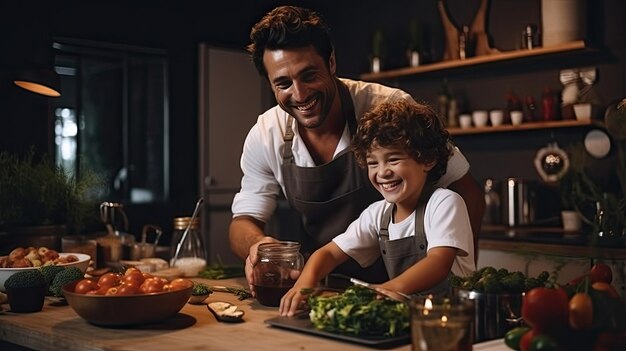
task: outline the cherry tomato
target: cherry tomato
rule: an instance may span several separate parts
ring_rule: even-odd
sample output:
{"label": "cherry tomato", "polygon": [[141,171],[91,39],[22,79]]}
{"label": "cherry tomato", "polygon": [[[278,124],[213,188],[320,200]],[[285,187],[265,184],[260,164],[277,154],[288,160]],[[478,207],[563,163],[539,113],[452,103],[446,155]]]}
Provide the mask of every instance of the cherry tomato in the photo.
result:
{"label": "cherry tomato", "polygon": [[599,291],[604,291],[608,293],[608,295],[612,298],[619,298],[619,294],[617,291],[611,284],[603,282],[596,282],[592,284],[592,288]]}
{"label": "cherry tomato", "polygon": [[133,295],[140,294],[141,292],[139,285],[131,284],[122,284],[118,287],[117,291],[117,295],[123,296],[128,295]]}
{"label": "cherry tomato", "polygon": [[145,280],[143,284],[140,287],[141,292],[144,293],[150,293],[159,292],[163,291],[163,288],[166,282],[166,281],[163,280],[157,277],[152,277],[154,278],[149,278]]}
{"label": "cherry tomato", "polygon": [[91,279],[82,279],[75,285],[74,292],[78,294],[85,294],[93,290],[97,290],[98,289],[98,285],[96,281]]}
{"label": "cherry tomato", "polygon": [[191,280],[180,278],[179,278],[172,280],[169,284],[169,289],[167,290],[171,291],[184,290],[184,289],[193,287],[193,283]]}
{"label": "cherry tomato", "polygon": [[121,279],[122,284],[123,283],[132,283],[135,285],[140,286],[145,280],[145,279],[141,271],[134,269],[135,270],[129,272],[130,268],[129,269]]}
{"label": "cherry tomato", "polygon": [[566,291],[561,288],[551,288],[540,287],[532,289],[525,294],[523,298],[522,309],[522,316],[525,322],[541,332],[545,332],[562,328],[568,325],[569,300]]}
{"label": "cherry tomato", "polygon": [[110,287],[106,290],[105,295],[109,296],[112,295],[117,295],[118,291],[118,286],[113,286],[111,287]]}
{"label": "cherry tomato", "polygon": [[611,284],[613,279],[611,267],[603,263],[599,262],[599,263],[594,264],[589,273],[589,276],[591,283],[600,282]]}
{"label": "cherry tomato", "polygon": [[593,303],[591,298],[588,294],[584,293],[577,293],[572,296],[569,302],[569,323],[572,328],[578,330],[587,329],[592,326],[593,320]]}
{"label": "cherry tomato", "polygon": [[120,284],[120,277],[119,275],[115,273],[109,272],[101,276],[98,280],[98,286],[102,288],[103,287],[112,287]]}

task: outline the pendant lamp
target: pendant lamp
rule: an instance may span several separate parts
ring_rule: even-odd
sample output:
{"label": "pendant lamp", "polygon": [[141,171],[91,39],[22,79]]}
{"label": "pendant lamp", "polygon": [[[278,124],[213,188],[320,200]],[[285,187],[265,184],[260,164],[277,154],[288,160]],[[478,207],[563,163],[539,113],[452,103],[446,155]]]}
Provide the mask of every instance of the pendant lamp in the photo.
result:
{"label": "pendant lamp", "polygon": [[24,70],[18,73],[14,80],[15,84],[23,88],[32,92],[51,97],[59,97],[61,89],[61,80],[59,75],[51,68],[36,68]]}

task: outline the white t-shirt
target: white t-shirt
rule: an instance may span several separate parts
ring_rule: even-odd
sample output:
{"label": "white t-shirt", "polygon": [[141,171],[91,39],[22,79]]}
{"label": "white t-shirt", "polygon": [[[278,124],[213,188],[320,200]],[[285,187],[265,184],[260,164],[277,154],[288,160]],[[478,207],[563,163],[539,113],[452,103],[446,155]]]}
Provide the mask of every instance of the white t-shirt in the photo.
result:
{"label": "white t-shirt", "polygon": [[[452,272],[459,276],[469,276],[475,269],[473,235],[466,206],[461,196],[451,190],[439,188],[434,191],[426,207],[424,217],[424,230],[428,244],[427,251],[435,247],[443,246],[457,248],[458,252],[452,267]],[[378,236],[382,216],[384,212],[391,204],[382,199],[374,203],[364,210],[358,219],[352,222],[346,231],[333,239],[342,251],[354,259],[363,267],[373,264],[380,255]],[[415,236],[415,212],[399,223],[390,223],[388,229],[390,241]]]}
{"label": "white t-shirt", "polygon": [[[281,168],[282,160],[283,136],[285,132],[288,114],[277,105],[260,115],[256,123],[249,132],[244,143],[240,164],[243,173],[240,192],[235,195],[231,209],[234,217],[245,215],[251,216],[263,222],[267,222],[271,217],[277,205],[277,198],[281,191],[285,194],[284,182]],[[384,86],[380,84],[346,79],[340,79],[348,88],[354,104],[355,114],[357,120],[367,112],[380,103],[402,99],[413,99],[410,95],[401,90]],[[440,179],[438,186],[446,187],[466,174],[469,169],[469,163],[456,147],[453,155],[449,161],[446,174]],[[300,167],[312,167],[316,166],[302,139],[299,135],[296,122],[294,118],[292,151],[295,164]],[[351,145],[351,137],[347,122],[343,134],[335,150],[334,157]]]}

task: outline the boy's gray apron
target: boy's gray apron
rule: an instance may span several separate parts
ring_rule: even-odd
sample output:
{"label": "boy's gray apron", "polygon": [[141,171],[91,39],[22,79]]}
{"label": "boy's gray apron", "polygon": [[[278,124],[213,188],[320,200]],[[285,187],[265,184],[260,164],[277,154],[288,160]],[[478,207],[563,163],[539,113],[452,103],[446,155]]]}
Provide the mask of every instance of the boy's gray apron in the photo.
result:
{"label": "boy's gray apron", "polygon": [[[283,173],[286,197],[291,207],[301,214],[303,233],[301,240],[304,254],[309,254],[329,242],[337,235],[344,232],[351,222],[355,220],[366,207],[382,198],[368,180],[367,171],[358,165],[352,151],[348,148],[340,153],[331,161],[325,164],[313,167],[300,167],[295,164],[292,153],[293,117],[289,116],[284,137],[283,161],[281,168]],[[334,271],[336,272],[372,282],[382,282],[387,280],[387,275],[381,259],[371,266],[363,269],[354,260],[350,259]],[[356,120],[352,100],[347,87],[337,79],[343,114],[353,136],[356,129]]]}
{"label": "boy's gray apron", "polygon": [[[383,259],[389,278],[393,279],[426,256],[428,244],[424,229],[424,220],[426,205],[435,189],[431,186],[426,186],[418,201],[417,207],[415,211],[415,235],[411,237],[407,237],[395,240],[389,240],[388,227],[391,221],[395,204],[390,205],[382,216],[378,235],[381,255]],[[427,293],[438,294],[444,294],[448,292],[448,279],[446,279],[428,291],[418,292],[421,294]]]}

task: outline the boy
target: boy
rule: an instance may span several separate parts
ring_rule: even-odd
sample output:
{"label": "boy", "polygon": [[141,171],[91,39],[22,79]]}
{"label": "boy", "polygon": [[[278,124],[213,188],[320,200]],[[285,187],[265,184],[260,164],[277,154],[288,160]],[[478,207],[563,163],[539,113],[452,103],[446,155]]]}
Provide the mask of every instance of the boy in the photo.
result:
{"label": "boy", "polygon": [[390,279],[378,287],[408,293],[443,292],[447,289],[447,277],[452,272],[463,277],[475,270],[473,238],[468,213],[463,199],[455,192],[433,186],[445,172],[451,152],[448,132],[444,129],[435,112],[428,106],[405,100],[395,102],[383,103],[365,115],[360,122],[353,140],[352,148],[359,165],[367,168],[368,177],[373,186],[383,195],[384,199],[372,204],[341,234],[312,254],[295,284],[282,298],[279,310],[281,315],[293,315],[305,299],[300,289],[315,287],[318,281],[343,262],[352,258],[365,268],[382,255]]}

